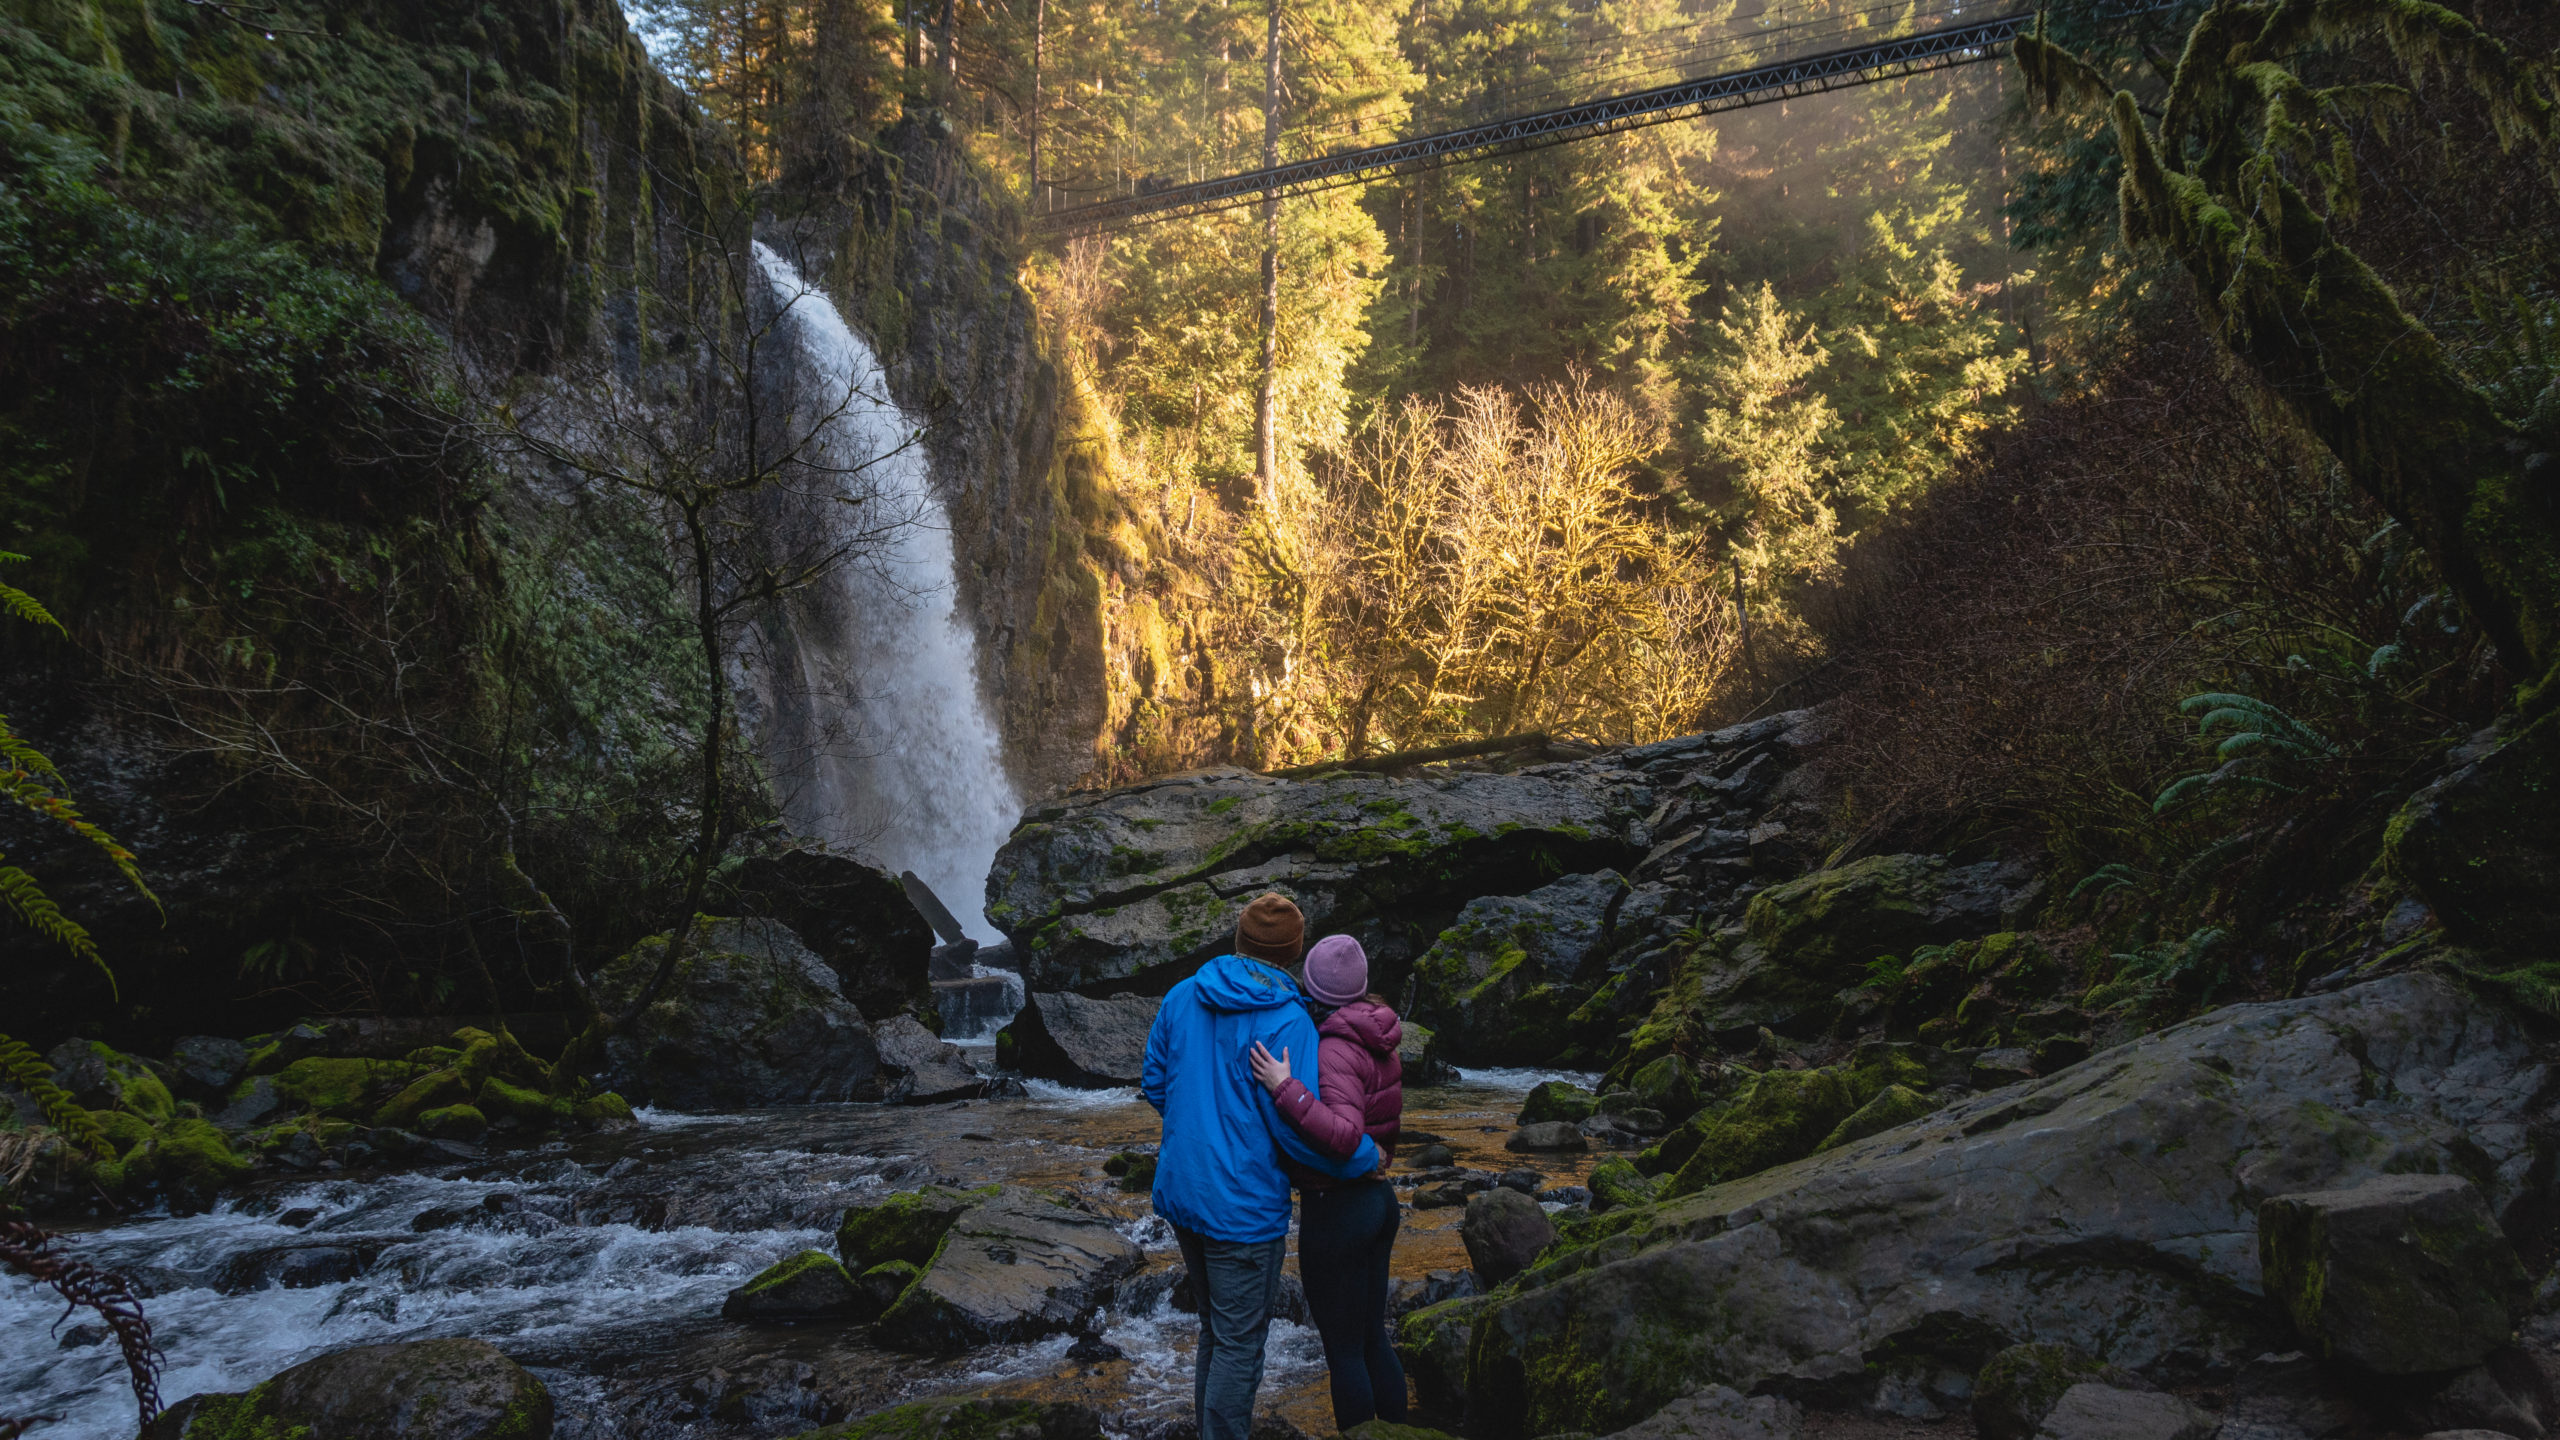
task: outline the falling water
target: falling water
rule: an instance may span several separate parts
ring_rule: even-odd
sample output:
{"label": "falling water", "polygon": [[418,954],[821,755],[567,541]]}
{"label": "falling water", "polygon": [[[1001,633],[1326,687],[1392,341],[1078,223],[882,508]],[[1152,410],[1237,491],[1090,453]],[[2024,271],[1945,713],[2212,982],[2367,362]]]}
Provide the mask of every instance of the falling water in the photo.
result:
{"label": "falling water", "polygon": [[784,812],[794,829],[856,852],[892,871],[911,868],[931,886],[975,939],[999,938],[984,916],[988,870],[1022,809],[1003,765],[1001,744],[977,683],[973,634],[956,609],[955,561],[948,512],[932,483],[916,422],[896,406],[873,350],[848,327],[831,302],[782,257],[760,243],[754,250],[800,362],[795,389],[804,412],[819,415],[817,440],[841,502],[819,507],[819,524],[841,527],[855,554],[794,606],[790,622],[768,637],[764,741],[784,790]]}

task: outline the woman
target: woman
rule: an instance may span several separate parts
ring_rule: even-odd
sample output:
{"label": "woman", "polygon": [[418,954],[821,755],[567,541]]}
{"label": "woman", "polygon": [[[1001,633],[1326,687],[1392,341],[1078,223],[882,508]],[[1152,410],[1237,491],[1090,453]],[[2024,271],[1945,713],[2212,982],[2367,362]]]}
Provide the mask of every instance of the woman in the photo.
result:
{"label": "woman", "polygon": [[1336,1425],[1343,1431],[1375,1417],[1402,1424],[1407,1417],[1406,1379],[1385,1330],[1389,1264],[1399,1222],[1398,1200],[1383,1174],[1398,1136],[1401,1112],[1400,1020],[1383,998],[1369,992],[1366,956],[1356,939],[1339,934],[1319,941],[1307,954],[1301,984],[1317,1008],[1319,1096],[1291,1076],[1287,1049],[1275,1057],[1258,1041],[1249,1056],[1253,1076],[1271,1096],[1281,1115],[1314,1149],[1349,1158],[1365,1135],[1375,1140],[1382,1157],[1378,1172],[1350,1181],[1324,1176],[1284,1158],[1284,1166],[1301,1192],[1300,1272],[1309,1306],[1327,1355]]}

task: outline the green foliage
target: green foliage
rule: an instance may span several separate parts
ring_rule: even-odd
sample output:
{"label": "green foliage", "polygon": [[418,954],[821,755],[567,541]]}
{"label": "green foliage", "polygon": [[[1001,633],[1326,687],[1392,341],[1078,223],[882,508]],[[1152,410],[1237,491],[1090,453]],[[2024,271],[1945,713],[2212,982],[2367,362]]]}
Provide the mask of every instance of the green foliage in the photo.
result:
{"label": "green foliage", "polygon": [[29,1095],[37,1102],[49,1124],[76,1145],[102,1160],[112,1158],[114,1150],[96,1118],[52,1082],[52,1067],[45,1059],[22,1042],[0,1034],[0,1077]]}
{"label": "green foliage", "polygon": [[2197,929],[2180,940],[2159,942],[2108,956],[2114,973],[2088,991],[2080,1003],[2092,1010],[2112,1009],[2138,1011],[2155,1007],[2171,994],[2198,1006],[2209,1003],[2213,991],[2228,980],[2229,970],[2216,953],[2229,934],[2221,928],[2209,926]]}

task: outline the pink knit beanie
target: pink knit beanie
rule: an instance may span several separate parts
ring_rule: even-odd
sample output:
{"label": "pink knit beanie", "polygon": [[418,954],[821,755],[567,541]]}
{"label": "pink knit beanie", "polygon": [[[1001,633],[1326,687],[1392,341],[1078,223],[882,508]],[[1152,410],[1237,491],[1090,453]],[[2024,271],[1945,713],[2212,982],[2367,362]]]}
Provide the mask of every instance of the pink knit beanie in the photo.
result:
{"label": "pink knit beanie", "polygon": [[1338,933],[1321,939],[1307,952],[1304,969],[1304,985],[1309,995],[1320,1003],[1332,1006],[1342,1006],[1364,998],[1368,992],[1368,965],[1364,950],[1355,938]]}

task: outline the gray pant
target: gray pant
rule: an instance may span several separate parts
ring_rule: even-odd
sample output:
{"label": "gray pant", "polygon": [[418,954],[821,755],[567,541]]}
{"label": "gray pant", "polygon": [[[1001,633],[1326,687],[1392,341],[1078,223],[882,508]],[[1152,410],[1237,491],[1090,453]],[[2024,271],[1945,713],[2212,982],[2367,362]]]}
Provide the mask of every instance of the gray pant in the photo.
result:
{"label": "gray pant", "polygon": [[1199,1307],[1200,1331],[1195,1357],[1195,1405],[1200,1440],[1249,1440],[1256,1397],[1264,1372],[1268,1324],[1279,1293],[1285,1250],[1285,1236],[1261,1242],[1232,1242],[1212,1239],[1177,1228],[1176,1236]]}

